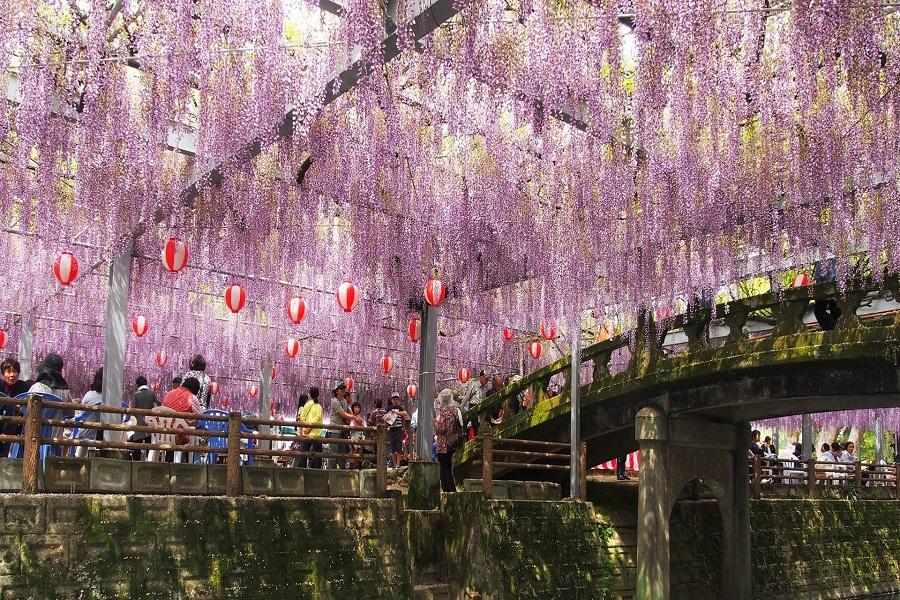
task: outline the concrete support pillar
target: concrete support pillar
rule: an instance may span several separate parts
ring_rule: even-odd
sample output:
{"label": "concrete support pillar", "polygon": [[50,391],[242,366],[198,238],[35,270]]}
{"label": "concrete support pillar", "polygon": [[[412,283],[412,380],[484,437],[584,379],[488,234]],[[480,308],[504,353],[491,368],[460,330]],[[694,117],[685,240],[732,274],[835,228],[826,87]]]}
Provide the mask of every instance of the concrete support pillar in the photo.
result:
{"label": "concrete support pillar", "polygon": [[28,380],[32,378],[33,364],[34,324],[31,317],[23,315],[20,322],[20,327],[18,345],[18,359],[21,368],[20,377],[23,380]]}
{"label": "concrete support pillar", "polygon": [[434,307],[426,303],[421,312],[421,335],[419,345],[419,380],[418,384],[419,400],[417,419],[418,423],[416,434],[416,459],[420,461],[430,461],[433,436],[434,432],[433,426],[435,391],[435,371],[437,348],[438,328],[437,328],[440,311],[440,307]]}
{"label": "concrete support pillar", "polygon": [[644,408],[638,414],[636,420],[636,439],[640,447],[641,467],[639,474],[638,522],[637,527],[637,600],[668,600],[670,591],[669,572],[669,526],[671,507],[669,487],[669,453],[667,417],[660,411],[652,408]]}
{"label": "concrete support pillar", "polygon": [[802,460],[806,461],[812,457],[813,447],[815,443],[813,436],[813,430],[812,426],[811,415],[807,414],[803,414],[802,417],[801,428]]}
{"label": "concrete support pillar", "polygon": [[[747,442],[750,438],[750,426],[748,422],[736,427],[736,442],[733,454],[733,488],[731,492],[732,502],[731,511],[732,515],[730,548],[733,562],[731,570],[723,569],[723,593],[728,589],[727,597],[737,600],[750,600],[752,596],[752,573],[750,517],[750,490],[748,482]],[[722,527],[729,527],[724,522]]]}
{"label": "concrete support pillar", "polygon": [[581,352],[581,327],[579,322],[572,334],[571,345],[571,354],[570,389],[570,442],[571,446],[570,459],[570,497],[583,500],[580,496],[581,468],[580,451],[581,447],[580,418],[580,389],[581,385],[580,378]]}
{"label": "concrete support pillar", "polygon": [[[126,346],[127,313],[132,257],[130,251],[117,256],[111,264],[105,320],[104,373],[103,382],[103,405],[121,407],[124,385],[124,373]],[[115,423],[121,420],[120,415],[103,413],[100,418],[103,423]],[[106,439],[120,439],[120,432],[105,431]]]}
{"label": "concrete support pillar", "polygon": [[[259,414],[261,419],[271,419],[272,383],[272,361],[269,359],[264,359],[261,364],[260,397]],[[260,449],[271,449],[271,440],[260,440]],[[260,434],[268,435],[271,429],[269,425],[260,425],[259,430]]]}

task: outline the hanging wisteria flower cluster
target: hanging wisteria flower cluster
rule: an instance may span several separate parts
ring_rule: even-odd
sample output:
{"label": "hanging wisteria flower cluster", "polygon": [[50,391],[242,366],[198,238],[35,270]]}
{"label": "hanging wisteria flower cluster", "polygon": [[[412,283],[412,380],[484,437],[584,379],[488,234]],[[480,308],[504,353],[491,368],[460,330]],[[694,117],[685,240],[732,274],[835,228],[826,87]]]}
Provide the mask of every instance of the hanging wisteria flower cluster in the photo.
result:
{"label": "hanging wisteria flower cluster", "polygon": [[[66,354],[70,371],[84,374],[101,365],[107,278],[114,256],[132,254],[128,316],[145,315],[149,331],[128,341],[128,374],[150,373],[162,384],[197,350],[215,356],[210,367],[223,386],[219,398],[249,408],[248,389],[266,359],[276,364],[276,402],[284,403],[301,386],[355,376],[357,385],[401,389],[415,379],[419,354],[405,332],[436,266],[448,290],[439,327],[438,371],[449,380],[463,367],[509,372],[555,359],[565,347],[545,341],[539,362],[526,356],[542,322],[557,322],[562,336],[588,319],[599,326],[648,307],[669,310],[685,298],[713,295],[725,283],[834,255],[842,274],[862,255],[876,277],[900,269],[900,121],[900,12],[881,0],[796,0],[767,9],[752,0],[637,0],[625,7],[609,0],[437,1],[433,14],[455,15],[435,31],[421,29],[428,3],[405,1],[386,24],[380,2],[350,0],[336,16],[310,2],[271,0],[49,1],[12,4],[0,16],[0,85],[9,93],[0,117],[0,249],[8,259],[2,304],[10,344],[16,344],[20,322],[34,322],[36,354],[55,349]],[[53,276],[52,263],[66,250],[78,257],[81,273],[64,289]],[[186,267],[174,274],[159,258],[172,236],[190,249]],[[335,292],[345,280],[357,286],[363,301],[349,314],[336,305]],[[223,303],[224,288],[237,282],[246,293],[246,306],[235,316]],[[308,311],[299,326],[286,317],[285,306],[302,295]],[[384,374],[380,360],[389,350],[395,367]],[[293,359],[284,352],[288,338],[300,343]],[[171,357],[164,369],[154,363],[161,349]]]}

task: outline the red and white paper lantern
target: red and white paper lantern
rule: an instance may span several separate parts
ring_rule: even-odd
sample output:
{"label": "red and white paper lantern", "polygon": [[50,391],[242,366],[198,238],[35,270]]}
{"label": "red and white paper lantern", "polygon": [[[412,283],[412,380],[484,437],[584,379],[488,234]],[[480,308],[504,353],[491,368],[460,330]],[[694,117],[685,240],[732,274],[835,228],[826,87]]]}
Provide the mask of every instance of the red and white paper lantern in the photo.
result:
{"label": "red and white paper lantern", "polygon": [[169,272],[176,273],[182,270],[187,265],[189,253],[187,246],[181,241],[174,237],[168,239],[161,252],[162,263]]}
{"label": "red and white paper lantern", "polygon": [[457,378],[460,383],[465,384],[470,380],[471,376],[471,369],[464,367],[457,370]]}
{"label": "red and white paper lantern", "polygon": [[529,353],[534,359],[538,359],[542,356],[543,348],[542,343],[538,340],[534,340],[529,345]]}
{"label": "red and white paper lantern", "polygon": [[160,384],[157,382],[155,382],[151,384],[151,390],[156,393],[157,392],[159,392],[160,388]]}
{"label": "red and white paper lantern", "polygon": [[406,392],[408,397],[411,399],[415,398],[416,395],[418,390],[417,386],[414,384],[408,384]]}
{"label": "red and white paper lantern", "polygon": [[810,276],[806,273],[798,273],[795,277],[792,282],[791,287],[801,287],[809,285],[810,281]]}
{"label": "red and white paper lantern", "polygon": [[542,337],[548,340],[555,339],[557,330],[555,325],[545,325],[545,323],[541,323],[540,328],[540,333]]}
{"label": "red and white paper lantern", "polygon": [[163,368],[167,364],[168,358],[168,353],[164,350],[160,350],[162,351],[157,352],[155,357],[155,361],[158,367]]}
{"label": "red and white paper lantern", "polygon": [[0,330],[0,349],[5,348],[6,344],[7,344],[8,338],[7,334],[4,330]]}
{"label": "red and white paper lantern", "polygon": [[424,294],[426,301],[432,306],[439,307],[446,297],[446,287],[442,281],[436,277],[429,280],[425,287]]}
{"label": "red and white paper lantern", "polygon": [[381,360],[381,368],[384,374],[390,373],[393,368],[394,364],[393,358],[389,355],[385,354]]}
{"label": "red and white paper lantern", "polygon": [[275,381],[276,377],[276,371],[275,367],[272,367],[271,374],[271,380],[274,381]]}
{"label": "red and white paper lantern", "polygon": [[138,315],[132,319],[132,329],[134,333],[137,337],[143,337],[147,333],[148,329],[148,323],[146,317],[143,315]]}
{"label": "red and white paper lantern", "polygon": [[54,274],[56,278],[62,285],[66,286],[72,283],[76,278],[79,272],[78,261],[72,253],[68,252],[64,252],[58,256],[54,264]]}
{"label": "red and white paper lantern", "polygon": [[226,304],[231,311],[236,314],[243,308],[246,302],[246,294],[244,288],[238,284],[232,284],[225,290],[225,300]]}
{"label": "red and white paper lantern", "polygon": [[300,344],[295,338],[291,338],[286,341],[285,346],[285,351],[287,355],[291,358],[296,357],[299,351]]}
{"label": "red and white paper lantern", "polygon": [[355,285],[349,282],[343,282],[340,285],[336,293],[337,302],[342,309],[347,313],[351,312],[358,304],[360,299],[360,294]]}
{"label": "red and white paper lantern", "polygon": [[412,342],[418,342],[421,338],[421,321],[418,317],[414,317],[410,319],[408,327],[408,334]]}
{"label": "red and white paper lantern", "polygon": [[345,380],[345,384],[347,392],[352,392],[354,387],[354,381],[352,377],[353,376],[348,376]]}
{"label": "red and white paper lantern", "polygon": [[290,320],[295,324],[300,324],[305,317],[306,311],[306,305],[305,300],[301,297],[294,297],[289,300],[287,307],[287,313]]}
{"label": "red and white paper lantern", "polygon": [[510,341],[514,336],[514,332],[511,328],[507,327],[504,327],[502,332],[503,336],[506,341]]}
{"label": "red and white paper lantern", "polygon": [[251,385],[248,391],[248,394],[250,398],[255,398],[258,396],[259,390],[258,386],[256,385]]}

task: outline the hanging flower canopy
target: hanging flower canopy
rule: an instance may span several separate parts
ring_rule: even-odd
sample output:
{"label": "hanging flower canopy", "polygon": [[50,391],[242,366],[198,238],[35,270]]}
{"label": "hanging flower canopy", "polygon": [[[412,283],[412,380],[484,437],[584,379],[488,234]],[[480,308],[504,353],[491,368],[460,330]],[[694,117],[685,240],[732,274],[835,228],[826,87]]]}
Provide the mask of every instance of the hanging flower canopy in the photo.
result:
{"label": "hanging flower canopy", "polygon": [[[900,170],[900,14],[893,3],[874,0],[797,0],[762,9],[756,0],[512,1],[436,0],[433,6],[401,2],[387,39],[381,2],[348,0],[335,15],[312,0],[152,1],[11,3],[0,22],[0,89],[8,93],[0,118],[0,251],[5,257],[1,326],[15,345],[23,322],[34,323],[35,356],[62,351],[70,379],[85,379],[102,363],[109,267],[121,255],[131,255],[128,311],[153,324],[142,339],[128,339],[128,376],[151,371],[155,349],[168,352],[170,374],[181,374],[193,352],[207,353],[210,374],[224,384],[218,401],[247,410],[256,405],[245,392],[267,359],[283,374],[272,386],[280,407],[303,386],[333,384],[351,374],[362,387],[403,385],[413,373],[404,367],[383,375],[379,361],[388,351],[399,365],[417,365],[418,353],[408,334],[409,313],[423,306],[423,290],[440,268],[437,376],[452,379],[461,363],[508,373],[516,368],[523,348],[496,334],[501,328],[529,333],[550,314],[557,320],[560,343],[589,310],[600,329],[612,316],[676,305],[685,298],[711,295],[733,281],[835,255],[841,275],[860,254],[893,272],[900,268]],[[54,266],[65,252],[78,257],[77,279],[68,264]],[[301,342],[294,360],[283,351],[289,337]],[[302,296],[304,317],[284,310]],[[536,366],[559,356],[549,343]],[[238,280],[231,310],[222,293]],[[341,284],[353,281],[353,298]]]}

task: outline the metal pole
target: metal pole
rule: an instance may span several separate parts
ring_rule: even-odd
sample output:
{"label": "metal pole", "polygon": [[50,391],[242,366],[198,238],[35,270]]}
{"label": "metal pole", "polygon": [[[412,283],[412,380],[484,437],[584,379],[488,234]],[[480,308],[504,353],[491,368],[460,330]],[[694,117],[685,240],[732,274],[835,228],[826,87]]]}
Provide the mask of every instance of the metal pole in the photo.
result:
{"label": "metal pole", "polygon": [[[261,419],[271,419],[272,363],[270,359],[265,359],[262,363],[261,368],[260,397],[259,414]],[[259,425],[259,434],[269,435],[270,431],[270,425]],[[260,440],[260,447],[267,450],[271,449],[271,440]]]}
{"label": "metal pole", "polygon": [[31,380],[33,356],[34,326],[32,319],[23,317],[20,323],[20,328],[18,346],[18,359],[21,367],[20,376],[22,380]]}
{"label": "metal pole", "polygon": [[801,460],[809,460],[812,456],[813,447],[814,443],[813,438],[813,430],[810,414],[802,414],[801,433],[802,453]]}
{"label": "metal pole", "polygon": [[419,345],[419,405],[417,411],[418,424],[416,434],[416,460],[425,461],[431,460],[431,451],[434,432],[433,424],[435,391],[435,368],[437,351],[438,323],[441,308],[431,306],[426,303],[421,312],[421,335]]}
{"label": "metal pole", "polygon": [[580,421],[580,376],[581,354],[581,326],[579,320],[573,333],[571,343],[571,354],[570,397],[570,447],[571,451],[570,460],[570,497],[583,500],[581,493],[582,462],[579,455],[581,450]]}
{"label": "metal pole", "polygon": [[[115,258],[111,264],[106,311],[103,387],[102,401],[104,405],[118,408],[122,406],[126,344],[127,311],[132,260],[130,250]],[[101,413],[102,423],[114,424],[122,419],[119,415],[111,413]],[[107,430],[104,434],[106,440],[115,441],[121,438],[121,432]]]}
{"label": "metal pole", "polygon": [[883,447],[884,429],[883,419],[881,410],[876,410],[876,414],[874,427],[875,431],[875,462],[880,463],[884,457]]}

